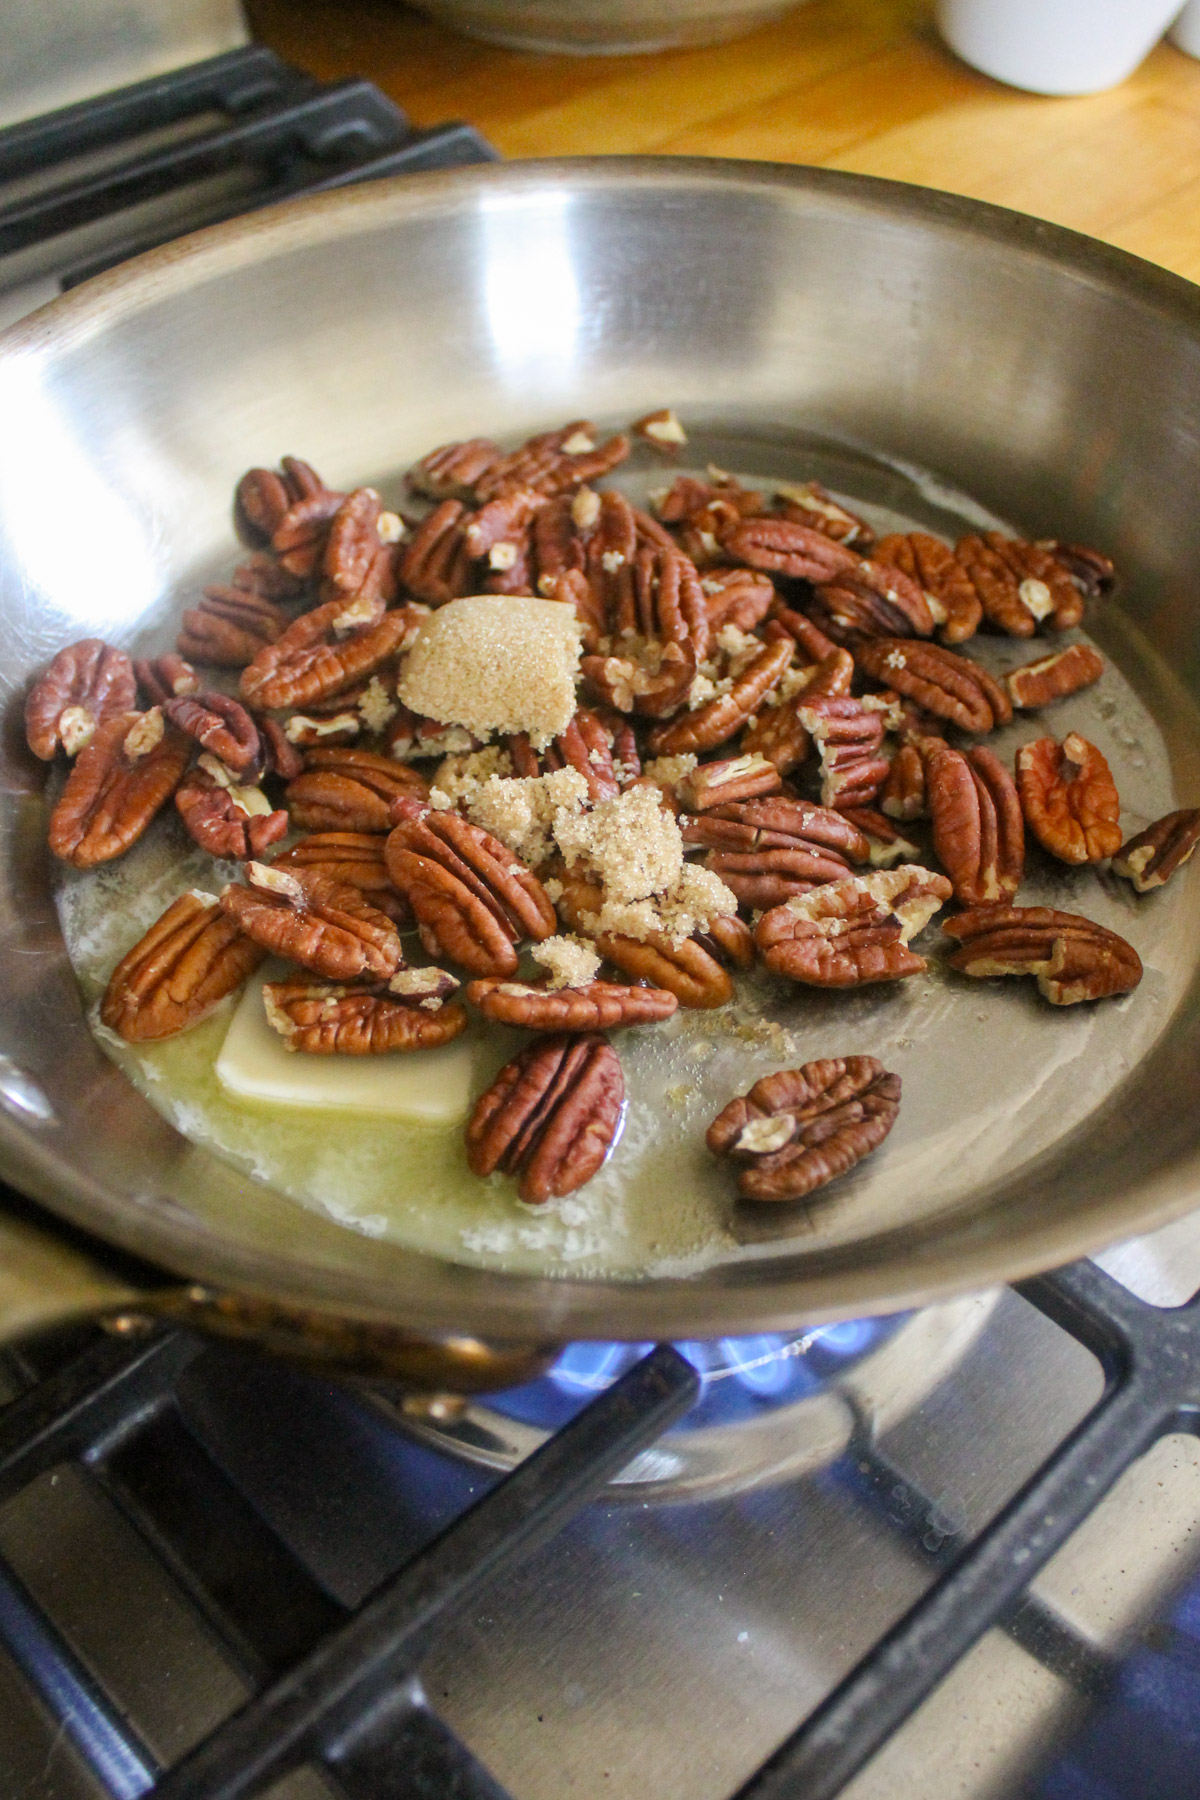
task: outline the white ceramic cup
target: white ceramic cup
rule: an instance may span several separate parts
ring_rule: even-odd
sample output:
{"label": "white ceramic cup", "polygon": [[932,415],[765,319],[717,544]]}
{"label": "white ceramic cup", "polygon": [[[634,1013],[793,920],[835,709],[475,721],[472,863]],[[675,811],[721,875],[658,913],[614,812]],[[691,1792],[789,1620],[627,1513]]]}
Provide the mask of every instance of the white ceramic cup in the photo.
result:
{"label": "white ceramic cup", "polygon": [[1049,95],[1081,94],[1113,87],[1132,73],[1167,29],[1180,9],[1180,0],[939,0],[938,21],[945,40],[962,59],[994,78],[1014,86]]}
{"label": "white ceramic cup", "polygon": [[1200,57],[1200,0],[1190,0],[1178,17],[1170,33],[1171,40],[1177,47],[1194,56]]}

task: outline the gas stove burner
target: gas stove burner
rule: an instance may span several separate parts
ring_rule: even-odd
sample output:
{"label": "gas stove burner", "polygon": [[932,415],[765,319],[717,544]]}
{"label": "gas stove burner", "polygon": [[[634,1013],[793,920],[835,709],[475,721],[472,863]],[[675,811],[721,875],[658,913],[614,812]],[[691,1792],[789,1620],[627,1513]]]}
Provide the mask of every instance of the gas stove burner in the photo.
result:
{"label": "gas stove burner", "polygon": [[[681,1423],[632,1461],[606,1489],[613,1501],[683,1501],[725,1496],[811,1472],[838,1459],[856,1433],[881,1433],[911,1410],[958,1364],[984,1325],[999,1296],[994,1292],[895,1316],[847,1321],[793,1333],[676,1344],[702,1377],[699,1397]],[[398,1404],[381,1398],[378,1403],[415,1438],[459,1458],[497,1470],[511,1470],[652,1348],[649,1343],[583,1342],[569,1344],[544,1378],[478,1402],[450,1396],[413,1396]]]}

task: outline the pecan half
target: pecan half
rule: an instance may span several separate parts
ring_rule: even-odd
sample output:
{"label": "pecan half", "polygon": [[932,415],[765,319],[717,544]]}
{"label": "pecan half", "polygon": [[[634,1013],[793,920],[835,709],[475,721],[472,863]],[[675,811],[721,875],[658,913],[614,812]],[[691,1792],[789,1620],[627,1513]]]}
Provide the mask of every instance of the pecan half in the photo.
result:
{"label": "pecan half", "polygon": [[711,634],[713,638],[724,625],[731,624],[743,631],[750,632],[766,618],[777,598],[775,589],[768,576],[743,567],[709,571],[700,581]]}
{"label": "pecan half", "polygon": [[925,751],[925,773],[935,852],[951,881],[955,897],[964,907],[980,906],[1013,899],[1020,885],[1024,866],[1024,832],[1021,805],[1013,779],[994,753],[982,746],[963,753],[938,740],[929,740]]}
{"label": "pecan half", "polygon": [[248,704],[265,709],[300,707],[343,690],[374,672],[400,649],[409,632],[419,626],[422,615],[406,607],[397,608],[361,629],[344,600],[332,600],[299,617],[275,640],[261,649],[240,676],[240,694]]}
{"label": "pecan half", "polygon": [[718,694],[695,710],[684,713],[651,731],[649,743],[654,755],[672,755],[714,748],[729,741],[754,715],[767,694],[776,687],[792,660],[793,646],[790,641],[765,644],[731,681],[728,691]]}
{"label": "pecan half", "polygon": [[919,846],[903,836],[891,819],[871,807],[844,807],[840,813],[863,837],[868,847],[868,859],[872,867],[888,867],[897,862],[912,862],[920,853]]}
{"label": "pecan half", "polygon": [[432,1010],[418,999],[369,986],[351,987],[340,984],[319,984],[300,976],[286,981],[263,984],[264,1007],[269,1024],[282,1037],[287,1049],[307,1054],[375,1055],[437,1048],[459,1036],[465,1029],[469,1018],[461,1003],[438,1000]]}
{"label": "pecan half", "polygon": [[148,706],[160,705],[173,697],[199,693],[200,679],[192,665],[177,653],[169,652],[152,659],[135,659],[133,667],[139,690],[144,695]]}
{"label": "pecan half", "polygon": [[106,718],[76,761],[49,821],[49,845],[54,854],[80,868],[89,868],[123,854],[140,836],[178,785],[191,755],[191,740],[165,723],[159,708],[143,714],[131,711]]}
{"label": "pecan half", "polygon": [[724,1005],[733,995],[733,984],[719,957],[744,966],[753,960],[753,946],[745,944],[746,932],[740,921],[715,920],[705,943],[693,937],[677,943],[664,934],[651,932],[644,939],[593,930],[585,921],[595,919],[603,905],[602,889],[576,874],[564,880],[559,906],[567,926],[588,936],[601,956],[635,980],[674,994],[683,1007],[710,1009]]}
{"label": "pecan half", "polygon": [[1126,842],[1115,856],[1111,865],[1114,873],[1130,881],[1139,894],[1161,886],[1191,857],[1200,838],[1200,809],[1183,809],[1166,815]]}
{"label": "pecan half", "polygon": [[598,1172],[616,1140],[624,1102],[624,1082],[619,1058],[602,1036],[558,1034],[535,1039],[501,1070],[494,1083],[479,1099],[466,1128],[467,1159],[472,1172],[483,1177],[498,1171],[517,1177],[519,1197],[530,1205],[575,1192]]}
{"label": "pecan half", "polygon": [[992,530],[981,535],[969,534],[956,544],[955,555],[974,585],[987,620],[998,629],[1016,637],[1030,637],[1043,621],[1058,631],[1080,624],[1085,606],[1079,589],[1053,553],[1040,545],[1006,537]]}
{"label": "pecan half", "polygon": [[887,776],[879,793],[880,808],[883,813],[898,820],[907,821],[927,817],[925,763],[918,743],[907,742],[901,744],[892,759]]}
{"label": "pecan half", "polygon": [[195,768],[189,771],[176,791],[174,803],[193,841],[214,856],[241,859],[258,855],[287,835],[289,820],[286,810],[274,810],[260,788],[242,783],[218,758],[205,754]]}
{"label": "pecan half", "polygon": [[351,981],[367,977],[385,981],[397,972],[403,962],[399,937],[392,921],[365,900],[357,888],[336,881],[311,868],[278,869],[253,861],[245,864],[246,885],[230,884],[219,895],[219,905],[248,936],[271,952],[336,981]]}
{"label": "pecan half", "polygon": [[630,448],[628,437],[617,435],[598,445],[594,425],[588,420],[575,420],[554,431],[533,436],[516,451],[502,457],[475,481],[475,495],[483,503],[514,487],[527,487],[550,497],[571,490],[605,475],[627,458]]}
{"label": "pecan half", "polygon": [[329,501],[331,517],[341,496],[328,488],[313,468],[301,459],[287,456],[282,459],[279,471],[253,467],[240,479],[235,492],[234,512],[236,529],[243,542],[258,548],[270,544],[292,508],[302,502]]}
{"label": "pecan half", "polygon": [[873,541],[873,532],[866,522],[833,500],[821,483],[812,480],[801,484],[782,482],[775,483],[775,493],[782,506],[782,516],[794,522],[807,525],[840,543],[855,546],[861,553],[867,553]]}
{"label": "pecan half", "polygon": [[219,907],[215,897],[188,892],[178,898],[115,967],[101,1002],[101,1022],[130,1042],[153,1041],[173,1036],[200,1022],[240,986],[265,957],[265,950],[244,935]]}
{"label": "pecan half", "polygon": [[704,845],[709,851],[706,863],[746,906],[767,909],[823,883],[840,880],[850,873],[849,863],[865,861],[870,849],[861,833],[838,812],[792,800],[781,798],[722,805],[716,811],[680,821],[684,843]]}
{"label": "pecan half", "polygon": [[759,920],[754,937],[768,967],[792,980],[813,986],[839,988],[902,978],[925,971],[927,962],[908,948],[909,939],[918,933],[951,894],[950,881],[915,864],[838,880],[773,908]]}
{"label": "pecan half", "polygon": [[322,571],[326,582],[334,589],[349,594],[361,593],[365,589],[389,601],[395,597],[395,559],[389,547],[398,541],[402,527],[396,515],[385,513],[378,493],[368,486],[355,490],[345,498],[332,520],[323,550]]}
{"label": "pecan half", "polygon": [[73,758],[90,742],[98,725],[113,714],[126,712],[134,706],[136,690],[133,666],[127,654],[91,637],[61,649],[30,690],[25,703],[25,727],[28,746],[40,760],[51,761],[60,745]]}
{"label": "pecan half", "polygon": [[470,593],[473,585],[473,562],[465,541],[463,504],[456,500],[445,500],[417,527],[401,558],[399,573],[404,586],[419,600],[436,607]]}
{"label": "pecan half", "polygon": [[874,697],[829,696],[810,699],[802,695],[797,712],[798,721],[817,744],[821,763],[821,801],[827,807],[863,804],[874,798],[889,773],[889,760],[879,753],[885,726],[884,714],[872,701]]}
{"label": "pecan half", "polygon": [[920,586],[897,565],[863,560],[834,579],[818,585],[811,606],[818,625],[837,642],[856,644],[862,637],[898,636],[931,637],[935,620]]}
{"label": "pecan half", "polygon": [[184,611],[177,646],[179,656],[214,666],[244,669],[265,646],[272,644],[288,626],[285,614],[269,600],[243,588],[214,585],[206,588],[199,606]]}
{"label": "pecan half", "polygon": [[613,760],[614,729],[599,713],[589,708],[579,708],[564,732],[541,753],[534,750],[526,733],[516,734],[505,740],[515,777],[528,778],[570,766],[585,777],[591,801],[597,802],[613,797],[620,791]]}
{"label": "pecan half", "polygon": [[862,672],[886,684],[939,718],[946,719],[968,732],[979,735],[1011,720],[1012,708],[1006,693],[984,668],[938,645],[901,638],[868,639],[856,646],[855,659]]}
{"label": "pecan half", "polygon": [[525,937],[540,941],[556,932],[557,922],[553,905],[537,876],[496,838],[452,812],[435,812],[412,800],[400,800],[392,808],[396,824],[385,845],[386,866],[394,886],[404,895],[418,922],[422,942],[430,955],[444,954],[478,976],[510,977],[517,969],[516,945]]}
{"label": "pecan half", "polygon": [[542,1031],[587,1032],[655,1022],[672,1016],[679,1003],[674,993],[653,987],[623,985],[596,979],[578,987],[551,988],[544,983],[526,984],[492,978],[475,980],[467,987],[467,997],[487,1017],[500,1023]]}
{"label": "pecan half", "polygon": [[715,807],[777,793],[783,785],[776,765],[759,754],[742,754],[734,757],[699,765],[682,776],[675,785],[676,796],[687,810],[699,813]]}
{"label": "pecan half", "polygon": [[328,489],[310,467],[293,459],[285,459],[285,467],[289,467],[289,484],[296,489],[296,497],[275,526],[271,536],[270,547],[278,556],[283,567],[294,575],[307,578],[315,573],[321,562],[333,520],[347,497],[339,491]]}
{"label": "pecan half", "polygon": [[278,721],[266,717],[257,721],[264,749],[265,759],[265,773],[275,775],[284,781],[289,781],[301,772],[303,765],[303,758],[300,752],[288,739],[283,728]]}
{"label": "pecan half", "polygon": [[710,632],[708,614],[697,571],[691,560],[675,549],[665,550],[648,547],[637,550],[629,578],[618,590],[615,610],[611,616],[617,654],[623,638],[652,639],[664,644],[690,642],[697,663],[702,660],[707,652]]}
{"label": "pecan half", "polygon": [[1116,571],[1113,562],[1105,555],[1092,547],[1050,540],[1042,543],[1038,547],[1049,551],[1075,582],[1081,593],[1088,598],[1097,598],[1109,592],[1115,583]]}
{"label": "pecan half", "polygon": [[582,674],[603,703],[621,713],[635,713],[647,717],[664,719],[682,707],[696,674],[695,654],[690,640],[685,643],[629,640],[623,641],[620,655],[590,654],[582,656],[580,666]]}
{"label": "pecan half", "polygon": [[1052,855],[1069,864],[1096,863],[1119,852],[1123,840],[1119,824],[1120,799],[1108,765],[1100,750],[1076,733],[1069,733],[1061,745],[1049,736],[1022,747],[1017,756],[1017,785],[1025,818],[1038,840]]}
{"label": "pecan half", "polygon": [[263,768],[264,754],[258,728],[245,707],[232,697],[219,692],[172,697],[163,704],[163,712],[172,723],[219,759],[226,767],[252,782]]}
{"label": "pecan half", "polygon": [[893,565],[907,574],[920,585],[937,626],[937,635],[943,643],[952,644],[966,641],[975,635],[983,616],[983,609],[973,581],[951,547],[930,534],[918,531],[905,534],[890,534],[880,539],[873,551],[874,561]]}
{"label": "pecan half", "polygon": [[392,823],[392,804],[399,799],[425,800],[429,784],[414,767],[372,751],[337,746],[312,749],[304,753],[304,771],[288,784],[283,797],[295,823],[307,830],[366,833],[387,831]]}
{"label": "pecan half", "polygon": [[853,1056],[818,1060],[759,1079],[746,1095],[731,1100],[708,1128],[706,1140],[711,1153],[747,1163],[737,1176],[741,1197],[764,1202],[800,1199],[851,1169],[880,1144],[895,1123],[901,1096],[901,1077],[886,1071],[873,1056]]}
{"label": "pecan half", "polygon": [[742,523],[725,538],[725,547],[731,557],[758,569],[818,583],[829,582],[858,567],[860,559],[856,552],[834,541],[819,530],[783,519],[757,518]]}
{"label": "pecan half", "polygon": [[[807,760],[813,740],[798,716],[800,707],[819,699],[849,695],[854,673],[854,662],[849,650],[832,646],[830,652],[806,672],[803,686],[795,693],[772,704],[777,696],[768,696],[762,709],[744,730],[740,743],[743,752],[759,754],[774,764],[783,776]],[[789,674],[789,681],[803,672],[795,671]]]}
{"label": "pecan half", "polygon": [[963,913],[943,923],[942,930],[961,944],[947,959],[951,967],[975,979],[1013,975],[1033,975],[1043,996],[1053,1004],[1068,1005],[1132,991],[1142,977],[1142,965],[1136,952],[1122,937],[1081,916],[1041,907],[989,907]]}
{"label": "pecan half", "polygon": [[416,491],[438,500],[449,498],[472,500],[475,496],[475,484],[502,459],[504,453],[494,442],[483,437],[441,445],[409,469],[407,483]]}
{"label": "pecan half", "polygon": [[393,888],[384,857],[384,835],[342,831],[330,831],[309,835],[274,858],[272,866],[286,869],[314,869],[331,879],[357,888],[370,903],[398,924],[411,924],[411,913],[402,896]]}
{"label": "pecan half", "polygon": [[1088,644],[1076,643],[1047,657],[1008,671],[1003,678],[1013,705],[1024,710],[1035,709],[1072,694],[1095,682],[1104,673],[1104,659]]}

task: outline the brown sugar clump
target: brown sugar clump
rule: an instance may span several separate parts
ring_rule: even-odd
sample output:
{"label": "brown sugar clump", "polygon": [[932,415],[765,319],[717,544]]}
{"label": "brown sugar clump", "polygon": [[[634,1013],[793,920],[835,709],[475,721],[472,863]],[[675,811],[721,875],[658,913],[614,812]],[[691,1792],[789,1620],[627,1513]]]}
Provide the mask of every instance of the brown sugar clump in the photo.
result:
{"label": "brown sugar clump", "polygon": [[468,596],[443,605],[424,623],[403,665],[397,688],[401,699],[414,713],[446,723],[462,725],[480,740],[494,733],[527,733],[537,749],[543,747],[568,726],[576,707],[575,682],[580,650],[580,629],[572,608],[557,601],[509,596]]}

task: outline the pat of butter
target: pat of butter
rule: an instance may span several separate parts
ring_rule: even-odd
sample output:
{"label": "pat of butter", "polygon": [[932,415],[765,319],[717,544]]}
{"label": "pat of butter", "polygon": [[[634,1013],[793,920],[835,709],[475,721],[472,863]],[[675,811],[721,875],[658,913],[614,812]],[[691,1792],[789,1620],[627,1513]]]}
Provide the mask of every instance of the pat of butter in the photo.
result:
{"label": "pat of butter", "polygon": [[469,1041],[461,1037],[438,1049],[368,1056],[313,1055],[286,1050],[283,1040],[266,1022],[261,981],[249,982],[237,1007],[215,1065],[217,1078],[224,1091],[236,1098],[274,1106],[344,1110],[403,1119],[422,1124],[451,1125],[464,1121],[470,1109],[472,1082],[472,1051]]}

